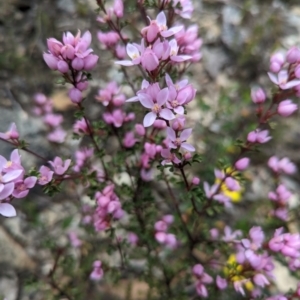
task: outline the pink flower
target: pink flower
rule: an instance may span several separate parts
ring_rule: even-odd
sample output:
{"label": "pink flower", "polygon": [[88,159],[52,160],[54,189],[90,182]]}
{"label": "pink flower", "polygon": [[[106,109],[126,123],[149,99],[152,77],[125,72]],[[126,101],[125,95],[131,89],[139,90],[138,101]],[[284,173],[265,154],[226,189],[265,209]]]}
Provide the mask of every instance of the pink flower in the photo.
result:
{"label": "pink flower", "polygon": [[196,288],[197,293],[199,296],[206,297],[208,296],[208,292],[206,286],[206,285],[211,283],[213,282],[213,278],[211,276],[204,272],[204,269],[202,265],[200,264],[198,264],[193,267],[193,274],[197,277]]}
{"label": "pink flower", "polygon": [[78,89],[74,87],[69,90],[68,95],[72,102],[76,104],[80,103],[83,97],[82,94],[82,92]]}
{"label": "pink flower", "polygon": [[50,113],[46,114],[43,118],[44,123],[52,127],[56,127],[60,125],[63,121],[63,116],[60,114],[59,114]]}
{"label": "pink flower", "polygon": [[179,47],[177,44],[177,43],[176,39],[174,39],[169,42],[170,48],[170,60],[174,62],[182,62],[188,60],[189,60],[193,57],[192,56],[188,55],[178,55]]}
{"label": "pink flower", "polygon": [[71,231],[73,232],[69,232],[69,234],[68,234],[71,245],[75,248],[79,248],[82,244],[82,241],[79,239],[77,234],[75,233],[77,232]]}
{"label": "pink flower", "polygon": [[168,88],[164,88],[158,92],[155,98],[156,98],[156,102],[154,102],[148,94],[142,93],[138,94],[138,97],[142,105],[147,108],[151,109],[151,113],[150,111],[144,118],[144,119],[143,123],[144,127],[148,127],[152,125],[158,116],[166,120],[171,120],[175,118],[174,114],[172,113],[170,109],[166,108],[163,108],[163,106],[166,102],[169,96],[169,93]]}
{"label": "pink flower", "polygon": [[108,124],[112,124],[113,126],[118,128],[122,126],[125,120],[126,116],[126,114],[120,109],[116,109],[111,113],[107,112],[103,114],[103,118],[106,123]]}
{"label": "pink flower", "polygon": [[286,55],[286,59],[288,63],[292,64],[298,62],[300,59],[300,51],[298,47],[294,46],[293,47],[289,49]]}
{"label": "pink flower", "polygon": [[24,180],[22,180],[15,182],[15,188],[12,194],[13,197],[18,198],[23,198],[27,196],[29,192],[29,189],[34,187],[37,181],[37,177],[31,176],[29,177],[28,177]]}
{"label": "pink flower", "polygon": [[47,139],[51,142],[58,143],[63,143],[65,139],[67,134],[65,130],[64,130],[60,127],[59,127],[55,129],[47,135]]}
{"label": "pink flower", "polygon": [[98,260],[93,263],[93,270],[91,274],[90,275],[90,279],[94,281],[98,281],[103,278],[104,273],[102,267],[102,262]]}
{"label": "pink flower", "polygon": [[172,163],[177,164],[178,164],[182,161],[181,160],[177,158],[175,154],[170,151],[170,149],[162,149],[161,152],[161,156],[165,159],[160,163],[163,165]]}
{"label": "pink flower", "polygon": [[186,141],[190,136],[192,132],[192,129],[186,129],[181,132],[179,136],[180,137],[177,137],[175,132],[171,127],[167,127],[167,137],[169,141],[168,146],[173,149],[182,148],[186,150],[191,152],[195,151],[195,149],[191,144],[187,143],[186,142]]}
{"label": "pink flower", "polygon": [[135,144],[137,141],[134,136],[134,133],[132,132],[127,132],[125,135],[125,136],[122,142],[124,147],[127,148],[132,148]]}
{"label": "pink flower", "polygon": [[45,185],[49,183],[52,180],[54,172],[49,169],[49,168],[45,166],[41,166],[39,170],[40,175],[38,179],[38,183],[41,185]]}
{"label": "pink flower", "polygon": [[112,31],[108,32],[104,32],[98,31],[97,36],[99,41],[107,47],[110,47],[115,46],[120,39],[119,35],[116,32]]}
{"label": "pink flower", "polygon": [[[117,64],[125,66],[130,66],[137,65],[141,63],[141,55],[139,49],[136,45],[129,43],[126,46],[126,51],[128,55],[132,60],[132,61],[127,60],[117,61],[114,63]],[[143,46],[143,42],[142,40],[142,44]],[[144,49],[144,46],[143,47]]]}
{"label": "pink flower", "polygon": [[136,246],[138,243],[139,238],[138,237],[135,233],[131,232],[129,232],[128,235],[127,239],[130,244],[134,246]]}
{"label": "pink flower", "polygon": [[242,171],[248,168],[250,161],[250,159],[246,157],[240,159],[235,163],[235,167],[238,171]]}
{"label": "pink flower", "polygon": [[17,139],[19,138],[19,134],[15,123],[12,123],[9,128],[7,132],[3,133],[0,133],[0,138],[7,140],[13,139],[11,140]]}
{"label": "pink flower", "polygon": [[[194,10],[193,4],[191,0],[175,0],[172,2],[174,9],[175,7],[175,12],[178,14],[183,18],[187,19],[191,19],[193,10]],[[178,8],[178,3],[180,3],[180,8]]]}
{"label": "pink flower", "polygon": [[273,54],[270,59],[270,68],[271,72],[278,73],[281,69],[285,62],[285,56],[280,52],[276,52],[278,53]]}
{"label": "pink flower", "polygon": [[151,43],[156,39],[158,34],[159,34],[163,37],[169,37],[175,34],[181,30],[183,26],[179,26],[173,27],[168,30],[167,29],[167,20],[165,15],[164,12],[160,12],[157,16],[156,20],[151,20],[149,17],[150,23],[150,25],[142,29],[141,33],[146,39],[149,43]]}
{"label": "pink flower", "polygon": [[228,285],[227,280],[223,278],[218,275],[217,275],[216,279],[216,283],[217,287],[221,290],[226,289]]}
{"label": "pink flower", "polygon": [[252,101],[256,104],[260,104],[264,103],[266,99],[266,95],[262,88],[258,87],[254,88],[252,88],[251,91],[251,97]]}
{"label": "pink flower", "polygon": [[135,127],[135,132],[140,136],[144,136],[146,132],[146,131],[143,125],[141,124],[136,124]]}
{"label": "pink flower", "polygon": [[73,126],[73,132],[77,134],[89,134],[89,128],[88,128],[86,120],[84,118],[80,120],[78,120],[76,121]]}
{"label": "pink flower", "polygon": [[268,136],[269,132],[268,130],[264,130],[256,129],[256,130],[249,133],[247,137],[247,141],[251,143],[260,143],[260,144],[268,142],[273,137]]}
{"label": "pink flower", "polygon": [[289,89],[294,87],[300,84],[300,80],[296,79],[290,81],[288,71],[284,70],[281,70],[278,74],[278,75],[268,72],[268,75],[271,81],[277,85],[283,90]]}
{"label": "pink flower", "polygon": [[281,101],[278,106],[277,111],[278,114],[283,117],[287,117],[294,113],[298,108],[298,105],[292,102],[292,100],[288,99],[287,100]]}
{"label": "pink flower", "polygon": [[198,184],[199,186],[200,181],[201,180],[197,177],[193,177],[192,182],[192,184],[197,186]]}
{"label": "pink flower", "polygon": [[268,164],[268,165],[272,170],[273,172],[278,173],[293,174],[297,171],[297,168],[295,164],[291,162],[289,158],[286,157],[279,160],[279,158],[275,156],[273,156],[269,159]]}
{"label": "pink flower", "polygon": [[69,167],[71,163],[71,159],[68,159],[64,161],[59,157],[55,157],[53,161],[48,161],[51,166],[53,167],[55,174],[59,175],[63,175],[67,170]]}
{"label": "pink flower", "polygon": [[122,18],[123,16],[124,9],[123,0],[115,0],[114,2],[113,9],[115,14],[117,18]]}

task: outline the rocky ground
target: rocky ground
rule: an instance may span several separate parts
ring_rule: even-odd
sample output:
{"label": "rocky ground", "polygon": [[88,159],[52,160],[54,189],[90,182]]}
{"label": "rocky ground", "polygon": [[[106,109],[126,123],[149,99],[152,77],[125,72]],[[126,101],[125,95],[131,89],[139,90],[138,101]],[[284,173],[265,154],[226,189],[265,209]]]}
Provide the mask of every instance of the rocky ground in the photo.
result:
{"label": "rocky ground", "polygon": [[[300,5],[298,1],[246,0],[194,0],[196,9],[192,21],[198,23],[203,41],[203,58],[201,63],[194,65],[191,69],[193,82],[199,91],[198,101],[190,105],[190,123],[197,128],[195,132],[195,142],[207,159],[205,163],[214,162],[219,153],[212,151],[202,141],[201,137],[208,134],[212,136],[211,140],[223,138],[224,148],[239,136],[246,120],[253,120],[249,95],[250,87],[259,83],[270,89],[271,85],[266,75],[270,54],[276,49],[285,49],[291,46],[300,44]],[[5,131],[11,122],[16,122],[22,136],[35,151],[51,158],[57,146],[49,144],[45,137],[45,128],[40,120],[32,116],[31,112],[33,95],[37,92],[42,92],[50,96],[54,102],[55,109],[67,117],[73,110],[68,101],[65,88],[54,84],[57,75],[49,70],[43,61],[42,54],[46,49],[46,39],[53,36],[59,38],[63,32],[69,30],[75,33],[79,27],[82,31],[89,29],[95,35],[99,26],[95,20],[96,0],[11,0],[0,2],[0,132]],[[35,190],[33,194],[21,203],[17,218],[11,219],[0,218],[0,299],[5,296],[5,300],[37,300],[50,299],[47,275],[53,266],[53,253],[40,242],[47,235],[58,238],[57,243],[63,246],[68,243],[66,233],[55,226],[69,215],[74,215],[71,227],[77,228],[79,220],[76,216],[76,205],[72,191],[53,199],[43,196],[40,190]],[[300,136],[297,114],[292,118],[277,123],[278,128],[289,128],[288,133],[274,141],[271,147],[264,147],[262,155],[266,157],[272,153],[282,156],[288,156],[300,167],[300,158],[299,154]],[[119,76],[112,68],[107,55],[101,49],[95,37],[93,44],[100,59],[98,68],[93,74],[94,79],[89,94],[92,99],[100,85],[107,80]],[[258,167],[255,172],[250,173],[254,180],[247,199],[251,200],[264,197],[268,193],[263,184],[268,181],[268,174],[258,158],[256,162]],[[283,268],[278,265],[278,271],[281,275],[277,288],[284,291],[295,284],[288,276]],[[101,287],[106,299],[119,299],[124,291],[121,284],[117,290],[107,287]],[[299,174],[291,178],[287,179],[287,183],[295,193],[294,206],[299,202]],[[146,290],[142,283],[134,283],[134,299],[140,299],[140,290]],[[35,162],[35,158],[25,153],[21,153],[27,167],[31,167]],[[10,153],[11,148],[0,141],[0,152],[4,157]],[[230,136],[221,136],[221,129],[225,126],[229,126]],[[74,146],[71,141],[68,149],[58,149],[69,156]],[[243,213],[245,208],[241,206],[232,213]],[[98,111],[92,108],[89,111],[95,119]],[[29,214],[39,214],[39,221]],[[43,283],[36,285],[38,277]],[[296,231],[299,223],[293,224]],[[204,107],[210,107],[208,114]],[[75,250],[74,257],[79,255]]]}

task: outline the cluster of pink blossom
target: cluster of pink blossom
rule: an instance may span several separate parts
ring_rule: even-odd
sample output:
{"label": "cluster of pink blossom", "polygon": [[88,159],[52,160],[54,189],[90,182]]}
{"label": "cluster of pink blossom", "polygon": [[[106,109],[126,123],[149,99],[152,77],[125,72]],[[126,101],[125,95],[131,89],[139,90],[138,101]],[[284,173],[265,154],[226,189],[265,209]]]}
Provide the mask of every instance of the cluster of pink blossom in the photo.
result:
{"label": "cluster of pink blossom", "polygon": [[38,184],[41,185],[46,185],[52,181],[54,175],[56,175],[59,177],[63,176],[67,171],[69,168],[71,163],[71,159],[68,159],[64,161],[59,157],[55,157],[53,161],[48,161],[48,162],[52,167],[53,171],[48,167],[43,165],[40,167],[39,172],[40,174],[38,178]]}
{"label": "cluster of pink blossom", "polygon": [[276,181],[277,187],[275,191],[269,192],[268,197],[274,204],[274,210],[270,213],[281,220],[288,221],[288,202],[292,195],[292,193],[288,190],[284,184],[279,181],[281,174],[288,174],[288,175],[296,173],[296,167],[287,157],[280,159],[274,156],[268,160],[268,165],[274,174]]}
{"label": "cluster of pink blossom", "polygon": [[[162,10],[157,16],[153,21],[149,18],[150,24],[142,29],[141,33],[143,37],[140,45],[128,43],[126,47],[127,53],[132,60],[117,61],[116,63],[125,66],[140,65],[146,72],[151,79],[151,83],[144,79],[141,88],[134,96],[126,101],[131,102],[139,101],[143,107],[150,111],[145,115],[143,122],[144,127],[149,127],[156,124],[158,120],[164,121],[167,126],[167,138],[164,142],[166,149],[161,149],[161,155],[163,159],[162,164],[170,163],[175,164],[185,163],[185,161],[191,158],[191,153],[196,149],[186,141],[191,134],[192,129],[184,129],[185,123],[184,112],[185,114],[185,106],[195,98],[196,91],[188,81],[184,80],[174,83],[167,73],[165,77],[165,87],[161,88],[158,80],[161,70],[169,63],[171,68],[183,62],[200,60],[201,56],[199,50],[202,42],[198,38],[197,27],[190,28],[184,32],[184,26],[180,25],[174,27],[168,28],[166,16]],[[151,158],[151,154],[147,153],[143,157]],[[167,38],[174,36],[176,37],[170,40]],[[145,166],[145,160],[141,163]],[[170,120],[174,120],[171,125]],[[156,156],[153,152],[152,156]]]}
{"label": "cluster of pink blossom", "polygon": [[102,267],[102,262],[99,260],[95,261],[94,260],[93,266],[93,270],[90,275],[90,279],[95,281],[99,281],[103,277],[104,273]]}
{"label": "cluster of pink blossom", "polygon": [[161,153],[162,147],[153,143],[146,142],[144,145],[144,150],[141,155],[140,158],[141,171],[140,172],[141,177],[144,181],[148,181],[152,180],[153,176],[152,164],[157,156]]}
{"label": "cluster of pink blossom", "polygon": [[[274,277],[273,273],[274,265],[271,257],[267,251],[263,251],[263,244],[265,237],[261,227],[257,226],[251,228],[249,232],[249,239],[242,239],[240,244],[237,245],[238,252],[236,255],[237,262],[241,265],[244,266],[247,271],[247,278],[251,278],[253,282],[257,288],[264,288],[265,286],[270,284],[269,279],[273,279]],[[241,285],[239,291],[244,294]]]}
{"label": "cluster of pink blossom", "polygon": [[88,159],[92,157],[94,153],[94,149],[85,147],[85,148],[80,149],[75,152],[75,164],[73,167],[73,171],[78,172],[80,172],[84,166],[85,166],[88,160]]}
{"label": "cluster of pink blossom", "polygon": [[155,238],[159,243],[164,245],[168,248],[173,249],[177,247],[178,246],[178,242],[175,235],[170,233],[167,233],[167,231],[174,220],[174,217],[171,215],[165,215],[161,220],[156,222],[154,226],[156,232],[155,233]]}
{"label": "cluster of pink blossom", "polygon": [[43,57],[49,68],[53,70],[57,70],[64,75],[65,80],[74,86],[69,91],[69,96],[72,102],[78,104],[83,100],[82,91],[86,90],[88,86],[88,80],[85,72],[91,70],[96,66],[99,56],[92,54],[93,50],[89,48],[92,39],[91,34],[88,30],[81,37],[81,33],[79,30],[76,36],[69,32],[63,34],[63,43],[54,38],[49,38],[47,41],[48,49],[49,53],[44,53]]}
{"label": "cluster of pink blossom", "polygon": [[281,253],[284,257],[289,259],[289,268],[294,271],[300,269],[300,234],[298,233],[283,233],[284,229],[285,228],[281,227],[276,230],[272,239],[270,239],[269,243],[269,247],[272,251]]}
{"label": "cluster of pink blossom", "polygon": [[42,119],[44,123],[48,128],[50,132],[47,136],[47,139],[51,142],[59,143],[63,143],[67,134],[65,130],[61,127],[61,125],[63,121],[63,116],[62,114],[54,113],[53,111],[52,100],[46,97],[44,94],[39,93],[34,96],[34,99],[35,105],[33,109],[33,113],[37,116],[42,117]]}
{"label": "cluster of pink blossom", "polygon": [[124,11],[124,7],[123,0],[114,0],[113,5],[113,6],[106,9],[103,5],[101,1],[99,1],[99,4],[104,12],[105,12],[105,15],[102,17],[99,16],[97,19],[98,22],[103,23],[108,23],[114,19],[114,18],[119,19],[123,17]]}
{"label": "cluster of pink blossom", "polygon": [[[124,60],[118,61],[115,63],[125,66],[141,65],[143,69],[145,69],[149,75],[155,75],[162,65],[166,65],[169,62],[173,64],[191,60],[192,56],[184,54],[177,42],[176,37],[170,41],[167,38],[171,37],[182,30],[183,26],[179,25],[168,29],[166,17],[164,12],[160,12],[157,16],[155,20],[151,20],[149,26],[144,27],[141,31],[143,38],[140,45],[128,43],[126,47],[127,54],[132,60]],[[192,55],[196,55],[195,50]],[[195,34],[191,32],[190,35]]]}
{"label": "cluster of pink blossom", "polygon": [[103,114],[103,120],[108,124],[113,126],[117,128],[121,127],[124,123],[129,122],[135,119],[135,114],[131,112],[127,114],[124,110],[124,104],[126,99],[125,94],[121,93],[121,89],[116,82],[111,82],[103,89],[99,89],[98,94],[95,98],[98,101],[103,104],[106,110]]}
{"label": "cluster of pink blossom", "polygon": [[196,277],[197,278],[196,287],[197,294],[201,297],[208,297],[208,293],[206,285],[210,284],[213,282],[213,278],[208,274],[205,272],[204,267],[200,264],[196,264],[193,268],[193,273]]}
{"label": "cluster of pink blossom", "polygon": [[122,218],[125,212],[122,210],[120,201],[118,197],[114,191],[115,186],[112,183],[104,188],[102,192],[97,191],[95,195],[97,206],[93,216],[93,221],[94,227],[96,231],[102,231],[110,227],[110,224],[113,219],[118,220]]}
{"label": "cluster of pink blossom", "polygon": [[10,156],[10,160],[8,160],[4,157],[0,155],[0,214],[6,217],[11,217],[16,216],[16,209],[8,202],[11,202],[13,198],[22,198],[26,197],[30,189],[34,187],[37,181],[37,177],[33,176],[26,176],[25,171],[21,163],[21,157],[17,150],[13,150]]}

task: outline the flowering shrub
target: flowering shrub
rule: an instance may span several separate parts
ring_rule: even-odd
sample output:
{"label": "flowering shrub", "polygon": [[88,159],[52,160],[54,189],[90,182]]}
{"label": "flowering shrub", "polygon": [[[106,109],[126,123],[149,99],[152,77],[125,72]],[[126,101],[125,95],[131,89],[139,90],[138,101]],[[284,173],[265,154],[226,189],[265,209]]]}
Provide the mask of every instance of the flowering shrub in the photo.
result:
{"label": "flowering shrub", "polygon": [[[42,56],[49,68],[60,73],[62,83],[68,85],[68,96],[76,109],[72,127],[73,139],[89,140],[68,157],[60,157],[58,152],[50,159],[41,156],[23,140],[15,124],[11,125],[6,132],[0,134],[0,139],[16,148],[11,153],[10,160],[0,155],[0,214],[4,217],[16,217],[17,213],[14,204],[21,198],[25,198],[35,186],[41,186],[44,193],[51,196],[74,183],[78,192],[77,210],[81,217],[81,235],[66,231],[72,247],[87,252],[90,236],[97,236],[101,247],[97,244],[77,270],[76,276],[83,282],[118,283],[125,279],[139,279],[147,284],[145,299],[236,299],[243,296],[247,299],[295,299],[300,296],[299,286],[283,296],[271,288],[276,279],[274,274],[275,262],[280,260],[295,276],[300,268],[300,234],[290,231],[287,225],[292,215],[288,205],[293,193],[284,183],[283,176],[291,176],[298,170],[288,157],[271,156],[265,163],[269,169],[269,176],[274,179],[274,185],[265,196],[264,222],[254,220],[242,227],[240,221],[243,216],[236,216],[226,225],[218,221],[225,219],[243,199],[251,179],[247,174],[253,157],[263,144],[270,143],[273,133],[271,122],[276,117],[289,117],[299,108],[294,99],[300,95],[300,50],[294,46],[284,54],[280,52],[271,56],[269,77],[274,86],[274,91],[267,94],[260,86],[249,90],[257,118],[255,126],[238,136],[232,160],[223,161],[214,168],[214,172],[201,172],[203,158],[192,139],[195,125],[189,121],[189,104],[197,99],[197,92],[187,75],[188,66],[201,61],[201,39],[196,25],[188,24],[194,7],[190,0],[136,1],[141,18],[137,32],[124,33],[129,22],[122,0],[115,0],[111,7],[98,0],[99,16],[97,20],[103,27],[97,36],[102,48],[113,56],[116,69],[123,73],[123,83],[110,82],[99,88],[94,105],[101,106],[102,114],[95,120],[90,118],[85,108],[86,92],[92,79],[91,72],[97,67],[98,57],[91,48],[92,36],[90,32],[64,33],[61,41],[54,38],[47,39],[48,51]],[[68,131],[63,126],[64,116],[54,112],[50,99],[42,94],[35,94],[32,113],[41,118],[48,130],[47,138],[51,143],[64,144]],[[59,263],[59,254],[49,275],[50,286],[66,299],[88,299],[87,287],[76,287],[76,282],[62,283],[55,281],[55,272]],[[26,151],[38,158],[40,163],[27,171],[22,164],[21,151]]]}

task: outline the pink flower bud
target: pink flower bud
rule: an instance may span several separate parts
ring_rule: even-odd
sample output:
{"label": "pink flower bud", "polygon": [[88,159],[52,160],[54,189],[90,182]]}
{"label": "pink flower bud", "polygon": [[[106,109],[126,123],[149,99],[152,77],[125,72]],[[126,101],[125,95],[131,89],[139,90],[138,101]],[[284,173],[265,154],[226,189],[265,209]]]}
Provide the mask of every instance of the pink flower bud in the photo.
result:
{"label": "pink flower bud", "polygon": [[212,239],[217,239],[219,235],[219,232],[217,228],[213,228],[209,230],[210,234],[210,235]]}
{"label": "pink flower bud", "polygon": [[185,152],[183,156],[185,160],[188,160],[192,158],[192,154],[190,152],[186,152],[186,154]]}
{"label": "pink flower bud", "polygon": [[167,126],[166,122],[163,120],[155,120],[153,124],[153,127],[159,129],[165,129]]}
{"label": "pink flower bud", "polygon": [[88,87],[88,81],[82,81],[84,82],[80,82],[76,84],[77,89],[79,89],[81,91],[86,90]]}
{"label": "pink flower bud", "polygon": [[166,215],[164,216],[163,216],[162,220],[168,224],[170,225],[171,224],[174,222],[174,216],[172,215]]}
{"label": "pink flower bud", "polygon": [[114,3],[113,9],[115,14],[118,18],[122,18],[123,16],[124,8],[123,1],[121,0],[115,0]]}
{"label": "pink flower bud", "polygon": [[129,235],[128,236],[127,239],[130,244],[134,246],[137,245],[138,241],[139,240],[137,235],[135,233],[131,232],[127,234]]}
{"label": "pink flower bud", "polygon": [[299,62],[300,56],[300,50],[296,47],[294,46],[287,52],[286,57],[287,62],[292,64],[297,62],[298,60]]}
{"label": "pink flower bud", "polygon": [[57,68],[59,72],[63,73],[67,73],[69,71],[69,67],[67,63],[65,61],[61,60],[57,63]]}
{"label": "pink flower bud", "polygon": [[91,54],[89,55],[88,56],[84,58],[84,70],[87,70],[88,71],[93,69],[96,65],[98,61],[99,57],[97,55]]}
{"label": "pink flower bud", "polygon": [[84,65],[84,60],[82,58],[76,57],[75,58],[72,62],[72,66],[75,70],[79,70],[78,71],[83,69]]}
{"label": "pink flower bud", "polygon": [[73,60],[75,55],[75,50],[73,46],[69,44],[68,44],[61,49],[62,56],[66,59],[68,59]]}
{"label": "pink flower bud", "polygon": [[278,106],[277,111],[278,114],[283,117],[287,117],[294,113],[298,108],[298,105],[294,103],[289,99],[283,101],[281,101]]}
{"label": "pink flower bud", "polygon": [[281,69],[284,63],[285,63],[285,59],[284,55],[280,52],[277,52],[271,56],[270,63],[270,71],[274,73],[278,73]]}
{"label": "pink flower bud", "polygon": [[192,180],[192,184],[195,185],[199,185],[200,181],[201,180],[197,177],[194,177]]}
{"label": "pink flower bud", "polygon": [[251,97],[252,101],[256,104],[260,104],[265,102],[266,98],[266,96],[262,88],[252,88],[251,91]]}
{"label": "pink flower bud", "polygon": [[61,54],[60,51],[63,46],[63,44],[54,38],[49,38],[47,41],[47,45],[50,52],[55,56],[59,56]]}
{"label": "pink flower bud", "polygon": [[198,277],[202,277],[200,276],[204,273],[204,269],[202,265],[200,264],[198,264],[194,266],[193,269],[193,274]]}
{"label": "pink flower bud", "polygon": [[117,58],[120,59],[124,59],[126,56],[126,49],[125,47],[121,45],[117,45],[115,49],[116,55]]}
{"label": "pink flower bud", "polygon": [[76,88],[71,88],[69,91],[68,95],[73,103],[80,103],[82,99],[82,94],[80,90]]}
{"label": "pink flower bud", "polygon": [[44,53],[43,56],[44,60],[50,69],[55,70],[57,70],[57,65],[58,61],[59,61],[57,57],[53,56],[53,55],[48,53]]}
{"label": "pink flower bud", "polygon": [[250,159],[246,157],[239,159],[235,164],[235,168],[240,171],[242,171],[246,169],[247,168],[248,168],[250,161]]}
{"label": "pink flower bud", "polygon": [[216,281],[217,287],[221,290],[226,289],[227,285],[227,283],[226,279],[224,279],[218,275],[217,276]]}
{"label": "pink flower bud", "polygon": [[36,93],[38,94],[35,94],[34,99],[35,103],[39,105],[43,105],[47,102],[47,98],[44,94],[40,93]]}
{"label": "pink flower bud", "polygon": [[143,136],[145,135],[146,131],[143,125],[141,124],[136,124],[135,126],[135,130],[138,135]]}

